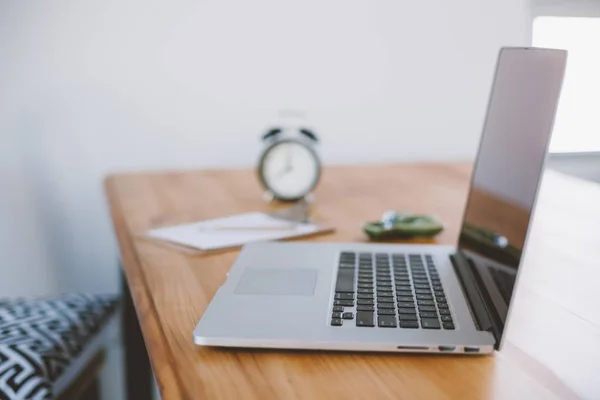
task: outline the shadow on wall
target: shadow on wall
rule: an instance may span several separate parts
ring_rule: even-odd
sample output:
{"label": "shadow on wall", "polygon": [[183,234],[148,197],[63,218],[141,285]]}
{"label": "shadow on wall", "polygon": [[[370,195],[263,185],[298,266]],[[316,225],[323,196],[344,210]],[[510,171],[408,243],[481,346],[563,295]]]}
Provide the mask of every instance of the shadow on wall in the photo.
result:
{"label": "shadow on wall", "polygon": [[567,154],[555,153],[550,155],[548,162],[548,168],[584,179],[594,181],[600,183],[600,152],[590,152],[588,153],[577,153]]}

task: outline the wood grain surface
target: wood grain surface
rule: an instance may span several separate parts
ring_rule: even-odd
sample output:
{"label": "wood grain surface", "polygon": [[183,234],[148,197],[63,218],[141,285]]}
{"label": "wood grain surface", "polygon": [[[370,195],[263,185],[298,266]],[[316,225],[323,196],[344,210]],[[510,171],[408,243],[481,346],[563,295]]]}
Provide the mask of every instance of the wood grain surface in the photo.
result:
{"label": "wood grain surface", "polygon": [[[119,174],[106,179],[106,190],[127,277],[153,368],[163,399],[201,399],[210,398],[253,399],[488,399],[600,399],[600,297],[597,292],[600,279],[600,186],[554,173],[546,173],[507,333],[507,342],[503,350],[492,356],[465,357],[453,356],[264,350],[240,350],[196,347],[192,340],[192,331],[238,254],[237,249],[215,254],[200,254],[140,237],[147,229],[256,210],[272,210],[274,206],[264,203],[254,171],[230,170],[187,172]],[[364,242],[361,225],[364,221],[378,219],[384,210],[396,209],[437,215],[446,225],[446,230],[435,239],[419,241],[429,243],[456,244],[470,173],[470,165],[444,164],[331,167],[325,169],[316,196],[313,215],[320,220],[329,222],[337,228],[336,233],[309,239],[313,241]]]}

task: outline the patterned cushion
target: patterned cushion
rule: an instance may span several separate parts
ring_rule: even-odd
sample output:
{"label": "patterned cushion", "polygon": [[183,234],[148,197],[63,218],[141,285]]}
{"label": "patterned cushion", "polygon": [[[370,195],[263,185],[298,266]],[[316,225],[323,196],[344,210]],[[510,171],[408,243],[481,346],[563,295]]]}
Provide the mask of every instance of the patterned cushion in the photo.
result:
{"label": "patterned cushion", "polygon": [[113,296],[107,296],[76,294],[71,294],[35,300],[0,300],[0,400],[9,399],[49,399],[54,398],[53,385],[96,334],[100,332],[117,307],[117,299]]}

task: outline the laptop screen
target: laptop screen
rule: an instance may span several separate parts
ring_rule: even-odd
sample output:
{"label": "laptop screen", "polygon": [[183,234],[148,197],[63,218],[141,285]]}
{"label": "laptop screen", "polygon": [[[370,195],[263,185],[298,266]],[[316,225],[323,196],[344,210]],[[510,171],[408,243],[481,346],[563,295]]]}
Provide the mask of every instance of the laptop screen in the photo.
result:
{"label": "laptop screen", "polygon": [[480,291],[495,308],[495,317],[503,329],[512,295],[517,272],[522,260],[522,253],[550,138],[564,73],[567,52],[558,50],[506,48],[501,51],[489,101],[488,108],[459,241],[459,248],[467,258],[476,275]]}

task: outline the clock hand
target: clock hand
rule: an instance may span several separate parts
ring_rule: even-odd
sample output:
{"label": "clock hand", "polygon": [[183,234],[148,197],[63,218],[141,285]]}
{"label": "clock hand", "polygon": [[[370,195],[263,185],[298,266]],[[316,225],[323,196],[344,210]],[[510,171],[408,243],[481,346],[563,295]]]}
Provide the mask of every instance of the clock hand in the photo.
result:
{"label": "clock hand", "polygon": [[276,179],[279,179],[283,177],[292,170],[290,169],[292,168],[287,168],[287,165],[286,168],[282,169],[276,176]]}
{"label": "clock hand", "polygon": [[288,147],[286,154],[286,165],[288,170],[291,170],[292,168],[292,149]]}

